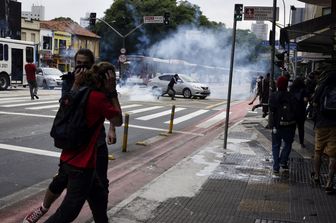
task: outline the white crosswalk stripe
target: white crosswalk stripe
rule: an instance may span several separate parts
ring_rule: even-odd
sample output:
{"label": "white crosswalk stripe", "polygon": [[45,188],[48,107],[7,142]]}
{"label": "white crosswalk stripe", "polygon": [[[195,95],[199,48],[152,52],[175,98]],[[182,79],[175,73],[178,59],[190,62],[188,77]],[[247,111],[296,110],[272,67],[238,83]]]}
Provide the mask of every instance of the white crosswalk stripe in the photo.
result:
{"label": "white crosswalk stripe", "polygon": [[143,106],[139,104],[130,104],[132,105],[127,105],[121,106],[121,109],[126,109],[136,107]]}
{"label": "white crosswalk stripe", "polygon": [[[145,121],[160,117],[171,114],[171,110],[167,110],[165,111],[153,114],[140,117],[136,118],[137,120],[141,120]],[[176,107],[175,112],[181,111],[187,109],[185,108],[177,108]]]}
{"label": "white crosswalk stripe", "polygon": [[203,122],[196,126],[196,127],[201,128],[207,128],[219,122],[220,121],[224,120],[226,116],[226,111],[224,111],[207,120]]}
{"label": "white crosswalk stripe", "polygon": [[[174,119],[174,125],[177,124],[178,124],[185,121],[198,116],[207,112],[209,112],[209,110],[199,110],[194,112],[193,112],[189,114],[179,117]],[[166,121],[165,124],[171,123],[170,122],[170,121]]]}
{"label": "white crosswalk stripe", "polygon": [[32,107],[28,107],[24,109],[35,110],[45,109],[54,108],[58,108],[59,107],[59,103],[56,104],[43,106]]}
{"label": "white crosswalk stripe", "polygon": [[27,106],[32,105],[47,104],[55,103],[55,101],[35,101],[37,102],[23,103],[15,104],[11,104],[1,105],[1,107],[8,107],[6,108],[16,107]]}
{"label": "white crosswalk stripe", "polygon": [[133,111],[128,111],[128,113],[133,114],[135,114],[148,111],[154,110],[164,107],[162,106],[151,106],[153,107],[149,107],[140,109],[132,110]]}

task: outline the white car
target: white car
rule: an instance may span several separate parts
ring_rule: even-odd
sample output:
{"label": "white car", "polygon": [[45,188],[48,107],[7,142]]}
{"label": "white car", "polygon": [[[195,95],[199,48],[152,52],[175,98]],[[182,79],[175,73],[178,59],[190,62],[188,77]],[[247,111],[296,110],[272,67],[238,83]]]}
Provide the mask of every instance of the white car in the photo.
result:
{"label": "white car", "polygon": [[[186,98],[197,97],[204,99],[211,94],[210,89],[206,84],[204,84],[200,83],[199,81],[187,75],[183,74],[178,74],[179,78],[180,78],[174,86],[174,90],[176,91],[176,95],[182,95]],[[148,86],[152,88],[153,91],[158,92],[161,94],[166,92],[168,87],[168,85],[171,79],[174,75],[176,73],[165,73],[156,77],[148,81]]]}
{"label": "white car", "polygon": [[43,87],[45,89],[52,89],[55,87],[61,87],[62,83],[62,80],[60,76],[64,74],[59,70],[55,68],[38,68],[37,71],[36,78],[37,84],[39,87]]}

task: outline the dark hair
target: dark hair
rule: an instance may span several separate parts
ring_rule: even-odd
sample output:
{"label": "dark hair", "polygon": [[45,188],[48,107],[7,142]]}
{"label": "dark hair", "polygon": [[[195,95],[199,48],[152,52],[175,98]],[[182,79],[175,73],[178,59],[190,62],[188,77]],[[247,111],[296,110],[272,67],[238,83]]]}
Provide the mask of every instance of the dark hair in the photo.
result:
{"label": "dark hair", "polygon": [[89,58],[89,62],[90,62],[92,66],[94,64],[95,58],[93,53],[90,49],[84,48],[80,49],[79,49],[75,55],[74,60],[76,61],[78,55],[83,55]]}
{"label": "dark hair", "polygon": [[104,83],[106,79],[105,75],[110,69],[115,75],[115,68],[111,63],[107,62],[99,62],[98,64],[94,64],[91,68],[90,70],[89,70],[79,77],[79,85],[92,87],[94,89],[100,91],[105,92],[108,90],[105,87]]}

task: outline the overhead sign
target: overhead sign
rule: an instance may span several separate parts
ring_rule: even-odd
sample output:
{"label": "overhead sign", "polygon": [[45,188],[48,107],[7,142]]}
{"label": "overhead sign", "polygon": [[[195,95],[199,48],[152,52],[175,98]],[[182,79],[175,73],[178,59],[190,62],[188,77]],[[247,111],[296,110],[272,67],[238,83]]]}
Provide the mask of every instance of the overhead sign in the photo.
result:
{"label": "overhead sign", "polygon": [[[268,7],[250,6],[245,6],[244,9],[244,20],[249,20],[268,21],[272,21],[273,19],[273,7]],[[276,21],[280,20],[279,19],[279,7],[277,7],[276,14]]]}
{"label": "overhead sign", "polygon": [[144,16],[143,19],[144,19],[144,23],[161,23],[161,25],[164,21],[164,17],[162,16]]}

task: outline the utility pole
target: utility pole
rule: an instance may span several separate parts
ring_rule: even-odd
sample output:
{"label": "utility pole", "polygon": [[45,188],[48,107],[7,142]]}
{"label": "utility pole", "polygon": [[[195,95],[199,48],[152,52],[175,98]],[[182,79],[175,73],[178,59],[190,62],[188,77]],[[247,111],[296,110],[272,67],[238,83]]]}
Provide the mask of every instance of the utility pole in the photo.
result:
{"label": "utility pole", "polygon": [[230,103],[231,99],[232,79],[233,75],[234,57],[235,48],[236,36],[236,27],[237,21],[242,21],[243,5],[241,4],[235,4],[234,11],[233,31],[232,45],[231,52],[230,71],[228,87],[228,94],[226,112],[225,128],[224,133],[224,149],[227,149],[228,125],[229,125]]}

